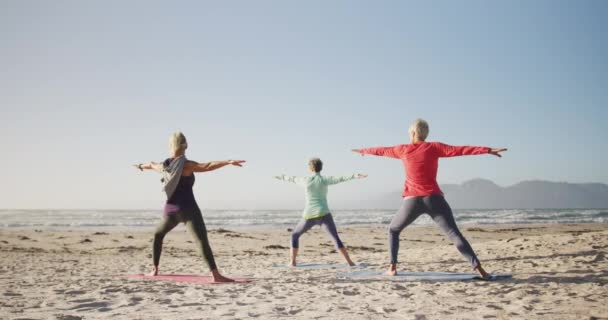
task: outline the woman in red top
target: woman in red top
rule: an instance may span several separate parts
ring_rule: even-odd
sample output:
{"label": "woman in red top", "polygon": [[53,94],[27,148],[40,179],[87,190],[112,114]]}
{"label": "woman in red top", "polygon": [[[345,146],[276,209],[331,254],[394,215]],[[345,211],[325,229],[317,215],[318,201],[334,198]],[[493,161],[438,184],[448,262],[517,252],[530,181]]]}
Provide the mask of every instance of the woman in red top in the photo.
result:
{"label": "woman in red top", "polygon": [[427,122],[419,118],[411,126],[409,131],[411,144],[399,145],[391,147],[383,147],[360,149],[352,149],[356,153],[396,158],[402,160],[406,171],[406,180],[403,195],[404,199],[401,207],[391,222],[389,230],[390,264],[387,274],[396,275],[397,261],[399,242],[399,235],[403,229],[413,222],[423,213],[429,214],[433,220],[452,241],[460,252],[483,278],[488,278],[489,276],[481,265],[469,243],[458,230],[450,207],[444,198],[436,179],[439,158],[468,155],[491,154],[501,158],[500,152],[508,150],[503,148],[498,148],[463,146],[452,146],[437,142],[426,142],[429,130]]}

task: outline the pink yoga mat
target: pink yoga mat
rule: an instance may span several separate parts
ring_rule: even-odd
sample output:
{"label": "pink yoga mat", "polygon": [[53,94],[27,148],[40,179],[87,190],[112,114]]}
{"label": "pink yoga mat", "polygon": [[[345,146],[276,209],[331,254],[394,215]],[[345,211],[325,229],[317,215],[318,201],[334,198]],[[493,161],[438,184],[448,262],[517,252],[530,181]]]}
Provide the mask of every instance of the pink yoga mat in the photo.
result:
{"label": "pink yoga mat", "polygon": [[134,279],[155,280],[161,281],[182,282],[201,284],[207,285],[208,284],[220,284],[241,283],[252,282],[253,280],[241,278],[232,278],[236,282],[221,283],[213,281],[213,277],[209,276],[191,275],[172,274],[164,275],[152,276],[141,274],[135,274],[131,275],[127,275],[126,277]]}

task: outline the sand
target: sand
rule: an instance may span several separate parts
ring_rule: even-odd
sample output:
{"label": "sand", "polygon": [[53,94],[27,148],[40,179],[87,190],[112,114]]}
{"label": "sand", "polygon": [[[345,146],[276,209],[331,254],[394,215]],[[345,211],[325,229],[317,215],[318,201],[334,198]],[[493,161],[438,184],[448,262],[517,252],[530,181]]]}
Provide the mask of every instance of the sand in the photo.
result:
{"label": "sand", "polygon": [[[393,281],[389,279],[340,279],[335,276],[345,271],[338,269],[304,270],[273,267],[288,262],[289,231],[284,228],[271,230],[210,230],[210,239],[220,270],[226,275],[252,278],[255,282],[226,285],[204,285],[125,279],[123,275],[150,272],[152,229],[119,231],[97,230],[61,231],[0,229],[0,319],[273,319],[278,318],[309,319],[608,319],[608,224],[564,225],[548,224],[543,225],[464,225],[460,228],[473,246],[486,269],[492,272],[513,274],[513,279],[493,282],[475,281]],[[435,227],[411,227],[402,234],[399,271],[419,271],[470,272],[469,266],[444,236]],[[368,270],[383,270],[387,261],[387,235],[383,226],[338,227],[354,261],[369,263]],[[208,271],[185,227],[179,226],[166,237],[160,273],[207,275]],[[341,257],[321,230],[316,228],[301,238],[300,263],[342,263]]]}

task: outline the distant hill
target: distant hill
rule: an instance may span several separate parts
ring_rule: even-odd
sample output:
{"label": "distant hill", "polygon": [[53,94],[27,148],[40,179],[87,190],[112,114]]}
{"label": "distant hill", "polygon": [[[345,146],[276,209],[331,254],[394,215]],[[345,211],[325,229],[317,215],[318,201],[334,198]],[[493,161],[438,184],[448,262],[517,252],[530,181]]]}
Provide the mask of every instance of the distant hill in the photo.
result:
{"label": "distant hill", "polygon": [[[489,209],[512,208],[608,208],[608,185],[599,183],[575,183],[540,181],[524,181],[508,187],[502,187],[489,180],[481,179],[474,179],[459,185],[453,184],[440,185],[446,198],[453,208],[470,208]],[[400,197],[401,192],[396,192],[383,199],[383,203],[394,204],[394,197]]]}

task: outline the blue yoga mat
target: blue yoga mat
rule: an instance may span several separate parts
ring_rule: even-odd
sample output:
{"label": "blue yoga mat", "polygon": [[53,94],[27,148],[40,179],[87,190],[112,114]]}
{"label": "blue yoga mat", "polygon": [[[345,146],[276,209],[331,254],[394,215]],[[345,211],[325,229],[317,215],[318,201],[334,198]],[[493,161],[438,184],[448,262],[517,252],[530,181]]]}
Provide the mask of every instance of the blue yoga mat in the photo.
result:
{"label": "blue yoga mat", "polygon": [[311,263],[309,264],[299,264],[295,266],[297,267],[292,267],[285,265],[276,265],[278,264],[273,265],[273,267],[278,268],[285,268],[306,269],[334,269],[355,268],[359,268],[366,267],[369,265],[365,263],[360,263],[353,266],[352,267],[346,264],[319,264]]}
{"label": "blue yoga mat", "polygon": [[[379,279],[399,281],[452,281],[475,280],[483,280],[478,274],[462,273],[434,272],[398,272],[396,276],[391,276],[385,275],[383,271],[364,270],[338,274],[337,277],[342,278],[365,279]],[[499,280],[512,278],[512,274],[492,274],[489,280]]]}

